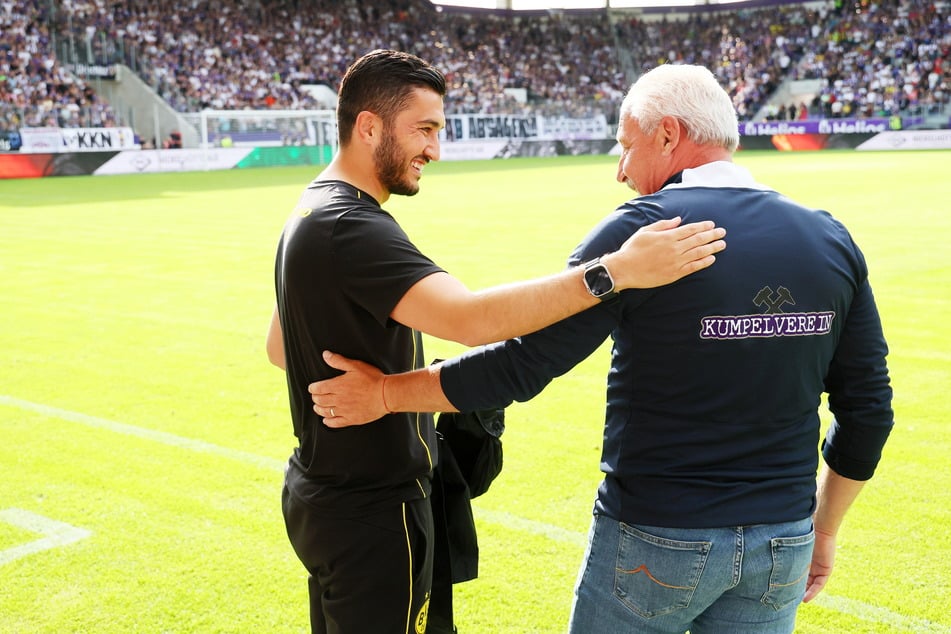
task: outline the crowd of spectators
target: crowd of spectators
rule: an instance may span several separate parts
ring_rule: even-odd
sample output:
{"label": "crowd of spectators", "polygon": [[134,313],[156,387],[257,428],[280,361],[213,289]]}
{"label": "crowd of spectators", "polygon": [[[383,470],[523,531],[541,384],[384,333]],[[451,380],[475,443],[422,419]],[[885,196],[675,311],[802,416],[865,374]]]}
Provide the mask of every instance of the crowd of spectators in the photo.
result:
{"label": "crowd of spectators", "polygon": [[143,3],[131,1],[75,0],[71,24],[84,24],[91,36],[92,48],[99,60],[134,59],[139,74],[171,105],[182,112],[208,108],[325,108],[299,86],[322,83],[335,88],[349,62],[372,48],[396,48],[416,53],[446,71],[448,81],[447,112],[509,112],[522,106],[506,89],[524,89],[534,102],[545,102],[548,108],[585,114],[583,103],[616,97],[627,83],[616,62],[616,50],[606,12],[534,13],[529,17],[487,11],[461,12],[439,10],[427,0],[273,0],[250,4],[239,0],[196,0],[185,7],[172,3]]}
{"label": "crowd of spectators", "polygon": [[811,47],[794,71],[795,78],[822,79],[823,86],[811,105],[813,116],[832,117],[857,117],[888,116],[904,112],[912,114],[936,114],[948,105],[951,86],[951,16],[945,3],[941,12],[934,3],[917,1],[868,3],[859,10],[835,10],[826,21],[821,40],[822,46]]}
{"label": "crowd of spectators", "polygon": [[97,98],[94,90],[59,63],[53,49],[48,17],[49,3],[38,0],[3,0],[0,4],[0,130],[12,130],[22,127],[106,127],[114,125],[114,113],[108,104]]}
{"label": "crowd of spectators", "polygon": [[824,20],[823,12],[808,5],[791,4],[758,9],[743,9],[736,11],[718,10],[692,13],[687,20],[664,20],[649,22],[634,19],[619,27],[640,70],[644,71],[666,62],[704,65],[711,69],[731,95],[739,116],[743,120],[752,119],[788,74],[792,65],[815,40]]}
{"label": "crowd of spectators", "polygon": [[[686,21],[645,22],[632,20],[621,29],[643,71],[665,61],[701,64],[711,68],[729,90],[741,118],[789,119],[859,117],[884,117],[900,114],[932,114],[947,110],[951,80],[951,15],[946,4],[936,4],[928,0],[886,0],[880,3],[862,0],[853,3],[793,4],[735,11],[710,10],[694,14]],[[767,105],[767,101],[784,80],[819,79],[819,89],[805,100]]]}
{"label": "crowd of spectators", "polygon": [[512,12],[439,8],[425,0],[191,0],[186,3],[144,2],[140,0],[73,0],[56,9],[50,0],[0,0],[0,128],[19,125],[108,126],[116,121],[111,109],[59,62],[53,41],[72,42],[68,50],[90,51],[96,63],[122,62],[130,66],[176,110],[189,113],[203,109],[329,108],[301,86],[322,83],[335,88],[349,62],[368,50],[382,46],[411,51],[433,62],[447,74],[447,113],[543,113],[585,117],[602,112],[611,122],[633,74],[665,62],[702,64],[712,69],[732,96],[741,120],[761,116],[762,108],[785,79],[820,79],[821,88],[809,103],[775,104],[767,112],[770,118],[873,116],[911,111],[930,112],[946,108],[951,67],[951,20],[946,5],[924,0],[857,0],[857,4],[789,4],[736,10],[694,9],[686,20],[650,20],[627,17],[611,10]]}
{"label": "crowd of spectators", "polygon": [[[440,17],[439,24],[448,42],[436,52],[435,63],[447,70],[450,87],[447,100],[447,111],[455,113],[518,113],[522,110],[581,117],[599,113],[614,117],[628,83],[618,63],[617,50],[607,12],[552,13],[517,16],[489,12],[471,13],[447,13]],[[518,102],[507,89],[523,90],[528,99],[525,103]]]}

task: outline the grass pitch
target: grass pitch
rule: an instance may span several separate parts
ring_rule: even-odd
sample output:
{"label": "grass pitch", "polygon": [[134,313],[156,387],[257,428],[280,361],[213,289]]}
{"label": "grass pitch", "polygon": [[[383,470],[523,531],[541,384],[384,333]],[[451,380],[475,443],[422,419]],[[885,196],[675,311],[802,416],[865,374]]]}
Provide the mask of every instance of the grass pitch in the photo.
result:
{"label": "grass pitch", "polygon": [[[281,228],[313,168],[278,168],[228,172],[0,181],[0,633],[307,632],[306,576],[285,538],[279,505],[282,466],[293,446],[283,375],[265,361],[264,338],[273,302],[273,256]],[[951,590],[951,483],[948,391],[951,268],[946,242],[951,232],[949,152],[829,153],[739,153],[736,158],[762,181],[809,205],[826,208],[846,223],[867,256],[889,343],[897,423],[878,471],[847,518],[840,536],[836,572],[823,596],[800,610],[797,633],[951,632],[946,598]],[[508,408],[505,469],[488,493],[474,502],[481,548],[480,579],[456,586],[456,616],[462,634],[544,634],[564,631],[597,483],[607,350],[607,345],[532,401]],[[554,272],[589,228],[631,194],[613,180],[616,162],[609,156],[433,164],[428,167],[418,197],[392,199],[387,205],[422,249],[473,288]],[[427,357],[447,356],[462,349],[458,345],[429,339]]]}

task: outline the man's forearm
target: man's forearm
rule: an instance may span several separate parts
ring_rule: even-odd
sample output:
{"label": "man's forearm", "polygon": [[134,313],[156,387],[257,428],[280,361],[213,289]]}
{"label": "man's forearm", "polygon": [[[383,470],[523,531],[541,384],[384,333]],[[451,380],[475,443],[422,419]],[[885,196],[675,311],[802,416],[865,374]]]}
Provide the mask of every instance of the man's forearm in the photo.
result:
{"label": "man's forearm", "polygon": [[846,478],[836,473],[826,465],[823,465],[818,481],[817,492],[817,505],[814,517],[814,524],[816,531],[829,535],[836,535],[847,511],[859,494],[865,482]]}
{"label": "man's forearm", "polygon": [[584,268],[579,266],[548,277],[498,286],[475,292],[474,299],[465,319],[471,323],[471,329],[462,330],[473,334],[466,338],[461,343],[472,346],[504,340],[536,331],[599,304],[601,301],[588,292],[583,281]]}
{"label": "man's forearm", "polygon": [[673,282],[714,262],[714,254],[725,247],[723,228],[715,228],[712,222],[693,223],[671,229],[680,219],[657,222],[637,231],[616,251],[600,257],[608,273],[590,271],[590,284],[586,286],[585,266],[580,266],[533,280],[501,285],[473,293],[461,282],[447,273],[426,276],[411,287],[392,310],[391,316],[395,321],[435,337],[474,346],[504,340],[534,332],[598,304],[601,300],[587,290],[589,285],[598,292],[610,291],[613,278],[615,290],[656,287]]}
{"label": "man's forearm", "polygon": [[266,339],[266,349],[268,357],[271,363],[283,370],[286,370],[286,361],[283,340],[282,327],[280,321],[278,308],[275,306],[272,313],[272,317]]}
{"label": "man's forearm", "polygon": [[[661,231],[660,227],[671,227],[680,220],[655,223],[638,231],[617,251],[603,255],[600,259],[617,291],[630,288],[648,288],[665,285],[712,264],[715,259],[713,254],[725,247],[723,229],[714,227],[713,222],[701,222]],[[491,325],[489,333],[482,333],[478,340],[464,341],[469,345],[500,341],[539,330],[598,304],[602,301],[591,293],[585,281],[585,266],[579,266],[545,278],[499,286],[474,293],[477,301],[471,315],[481,326]]]}
{"label": "man's forearm", "polygon": [[384,376],[381,391],[383,396],[384,406],[389,412],[411,412],[415,411],[432,412],[453,412],[458,411],[447,398],[442,389],[440,378],[440,368],[438,363],[422,369],[406,373]]}

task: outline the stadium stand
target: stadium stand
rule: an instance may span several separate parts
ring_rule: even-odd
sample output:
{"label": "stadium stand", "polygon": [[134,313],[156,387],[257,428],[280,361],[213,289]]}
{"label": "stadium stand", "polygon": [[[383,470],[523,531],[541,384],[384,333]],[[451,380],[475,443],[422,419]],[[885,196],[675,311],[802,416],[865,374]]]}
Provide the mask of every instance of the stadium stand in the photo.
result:
{"label": "stadium stand", "polygon": [[64,67],[53,52],[53,37],[49,28],[53,22],[49,13],[49,4],[34,0],[0,1],[0,130],[14,130],[20,127],[108,127],[115,124],[114,115],[108,104],[97,98],[95,90]]}
{"label": "stadium stand", "polygon": [[[626,25],[625,36],[643,70],[665,61],[701,64],[711,67],[730,92],[741,119],[799,119],[811,117],[889,116],[899,114],[937,114],[947,111],[949,81],[951,77],[951,20],[947,5],[918,0],[874,3],[861,0],[848,6],[825,3],[786,4],[756,9],[729,10],[723,7],[696,12],[683,22],[635,20]],[[821,90],[805,103],[767,104],[781,83],[801,79],[818,79]]]}
{"label": "stadium stand", "polygon": [[724,9],[690,13],[686,20],[633,21],[625,27],[625,39],[631,43],[631,53],[642,72],[664,62],[699,64],[711,69],[731,95],[740,118],[744,120],[752,119],[775,91],[815,36],[814,31],[820,31],[824,18],[823,14],[807,5],[790,5],[733,11]]}
{"label": "stadium stand", "polygon": [[[131,69],[178,113],[204,109],[314,109],[331,107],[305,88],[313,84],[335,87],[348,62],[373,47],[391,47],[416,52],[444,70],[449,80],[446,113],[564,114],[582,117],[601,112],[613,123],[622,93],[638,73],[664,62],[705,64],[713,70],[731,94],[742,119],[797,119],[809,117],[886,116],[903,113],[940,117],[947,126],[951,70],[951,20],[947,3],[927,0],[858,0],[852,3],[798,2],[700,6],[634,11],[615,9],[520,12],[437,7],[426,0],[197,0],[185,4],[125,0],[77,0],[63,4],[46,0],[1,0],[0,9],[0,128],[44,125],[105,127],[124,123],[121,108],[115,111],[75,69],[123,64]],[[813,80],[814,93],[780,102],[781,87],[797,80]]]}
{"label": "stadium stand", "polygon": [[947,110],[951,69],[951,20],[947,5],[927,2],[868,4],[863,11],[848,11],[842,8],[831,13],[825,21],[820,37],[821,47],[811,47],[802,61],[793,71],[797,77],[822,79],[823,88],[812,105],[814,115],[827,117],[884,116],[902,113],[919,114],[939,114]]}

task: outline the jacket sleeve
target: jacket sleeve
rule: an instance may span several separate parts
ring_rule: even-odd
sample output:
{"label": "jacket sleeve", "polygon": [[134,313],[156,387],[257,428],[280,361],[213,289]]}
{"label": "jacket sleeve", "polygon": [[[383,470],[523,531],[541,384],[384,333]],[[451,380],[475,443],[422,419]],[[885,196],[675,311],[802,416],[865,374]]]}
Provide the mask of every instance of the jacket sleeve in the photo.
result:
{"label": "jacket sleeve", "polygon": [[826,389],[834,419],[822,444],[822,454],[829,467],[841,476],[856,480],[867,480],[871,478],[880,459],[884,445],[893,426],[892,393],[886,361],[888,351],[879,315],[869,283],[866,278],[860,285],[850,308],[843,331],[826,378]]}
{"label": "jacket sleeve", "polygon": [[441,372],[442,389],[452,404],[462,412],[493,407],[506,407],[514,401],[526,401],[537,395],[555,378],[564,374],[586,358],[600,346],[616,326],[624,291],[619,298],[597,306],[529,335],[474,349],[444,363]]}

